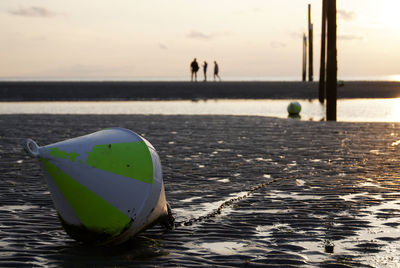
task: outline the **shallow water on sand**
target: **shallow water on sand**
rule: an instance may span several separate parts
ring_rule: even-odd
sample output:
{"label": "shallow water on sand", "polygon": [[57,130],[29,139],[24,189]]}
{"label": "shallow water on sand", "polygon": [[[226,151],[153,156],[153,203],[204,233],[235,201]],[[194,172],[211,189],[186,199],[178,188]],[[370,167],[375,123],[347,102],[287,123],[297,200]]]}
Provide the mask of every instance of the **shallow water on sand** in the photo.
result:
{"label": "shallow water on sand", "polygon": [[[359,124],[320,122],[304,122],[255,117],[200,116],[87,115],[2,115],[0,119],[0,219],[0,267],[29,266],[70,267],[143,267],[212,266],[325,267],[397,267],[400,244],[400,194],[398,150],[400,137],[400,124]],[[163,175],[167,199],[177,220],[187,222],[205,215],[209,217],[178,226],[172,231],[157,226],[142,233],[124,245],[110,248],[88,247],[73,241],[62,229],[37,160],[29,158],[22,148],[23,139],[29,137],[43,145],[90,133],[109,126],[118,126],[131,129],[146,137],[157,149],[163,166]],[[231,200],[219,213],[211,215],[222,203]],[[269,183],[258,188],[261,183]]]}
{"label": "shallow water on sand", "polygon": [[[288,118],[287,107],[292,100],[207,100],[183,101],[123,101],[75,102],[2,102],[0,106],[0,114],[115,114],[147,114],[180,115],[242,115],[263,116],[283,118]],[[357,122],[400,122],[400,99],[343,99],[338,101],[337,106],[337,115],[338,121]],[[307,120],[320,121],[325,119],[326,108],[316,100],[298,100],[302,107],[301,116],[301,120]]]}

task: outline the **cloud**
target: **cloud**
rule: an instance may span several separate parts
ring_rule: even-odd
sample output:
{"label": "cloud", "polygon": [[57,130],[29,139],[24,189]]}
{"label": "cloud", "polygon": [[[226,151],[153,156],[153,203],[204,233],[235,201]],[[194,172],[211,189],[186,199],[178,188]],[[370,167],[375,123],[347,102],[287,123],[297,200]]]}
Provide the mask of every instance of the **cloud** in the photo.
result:
{"label": "cloud", "polygon": [[264,10],[260,8],[252,8],[250,11],[254,13],[260,13],[264,12]]}
{"label": "cloud", "polygon": [[340,18],[341,18],[346,21],[351,21],[355,20],[356,14],[354,11],[348,11],[340,9],[337,12]]}
{"label": "cloud", "polygon": [[234,10],[234,14],[242,15],[245,14],[250,14],[254,15],[255,14],[259,14],[261,15],[265,13],[264,9],[257,7],[253,7],[255,8],[251,8],[239,9],[235,11]]}
{"label": "cloud", "polygon": [[31,39],[31,40],[36,41],[46,41],[47,39],[47,37],[43,35],[39,35],[41,36],[33,36]]}
{"label": "cloud", "polygon": [[159,43],[159,48],[165,50],[169,48],[164,44],[163,43]]}
{"label": "cloud", "polygon": [[206,34],[202,32],[194,30],[193,30],[185,36],[188,38],[197,39],[208,40],[223,36],[227,36],[231,34],[232,33],[226,32],[222,32],[212,33]]}
{"label": "cloud", "polygon": [[363,40],[363,37],[358,35],[352,34],[339,34],[338,37],[339,40],[349,41],[358,40]]}
{"label": "cloud", "polygon": [[19,7],[18,9],[10,10],[9,13],[13,15],[19,16],[30,17],[36,17],[45,18],[54,17],[58,14],[44,7],[34,6],[30,6],[32,7]]}
{"label": "cloud", "polygon": [[135,70],[136,66],[132,64],[130,65],[119,65],[115,66],[101,65],[94,65],[82,64],[78,63],[76,64],[63,66],[45,71],[45,72],[37,74],[40,76],[63,77],[81,78],[82,77],[113,77],[126,75],[130,75]]}
{"label": "cloud", "polygon": [[82,74],[86,75],[91,74],[102,73],[108,71],[109,71],[106,67],[99,65],[91,65],[79,64],[75,64],[77,65],[65,66],[60,68],[56,70],[57,72],[69,75],[72,74]]}
{"label": "cloud", "polygon": [[271,43],[270,41],[270,46],[273,48],[282,48],[286,47],[286,44],[282,42],[278,41],[272,41]]}
{"label": "cloud", "polygon": [[302,39],[304,34],[305,34],[305,32],[299,31],[295,32],[292,32],[289,34],[292,39],[297,39],[295,40],[299,39]]}
{"label": "cloud", "polygon": [[188,35],[187,33],[187,37],[189,38],[198,39],[211,39],[212,37],[212,35],[210,34],[205,34],[201,32],[192,30]]}

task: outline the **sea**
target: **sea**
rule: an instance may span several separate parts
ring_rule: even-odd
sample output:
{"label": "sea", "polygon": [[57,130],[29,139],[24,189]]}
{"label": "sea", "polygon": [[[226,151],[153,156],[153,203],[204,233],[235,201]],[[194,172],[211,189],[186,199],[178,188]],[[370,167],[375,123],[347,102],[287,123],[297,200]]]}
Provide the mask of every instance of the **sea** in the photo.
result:
{"label": "sea", "polygon": [[[298,101],[302,108],[298,120],[324,121],[326,117],[326,105],[321,103],[317,100],[234,100],[226,99],[222,100],[201,100],[147,101],[97,101],[49,102],[1,102],[0,109],[0,114],[151,114],[174,115],[228,115],[251,116],[261,116],[283,118],[288,118],[287,106],[292,102]],[[400,122],[400,99],[366,99],[339,99],[337,103],[337,120],[347,122]],[[130,78],[122,77],[85,78],[39,77],[0,77],[0,81],[128,81],[188,81],[188,77],[134,77]],[[223,77],[223,81],[299,81],[299,76],[275,76],[253,77],[238,76],[236,77]],[[400,73],[391,75],[369,76],[339,76],[337,80],[350,81],[400,81]]]}
{"label": "sea", "polygon": [[[222,100],[201,100],[195,101],[185,100],[163,101],[76,101],[68,102],[64,101],[46,102],[2,102],[0,106],[0,114],[150,114],[173,115],[225,115],[248,116],[258,116],[282,118],[290,118],[287,109],[288,105],[292,102],[298,102],[301,106],[301,110],[299,116],[294,119],[299,120],[324,121],[326,117],[326,104],[322,104],[317,100],[241,100],[226,99]],[[400,99],[339,99],[337,102],[337,120],[345,122],[400,122]]]}

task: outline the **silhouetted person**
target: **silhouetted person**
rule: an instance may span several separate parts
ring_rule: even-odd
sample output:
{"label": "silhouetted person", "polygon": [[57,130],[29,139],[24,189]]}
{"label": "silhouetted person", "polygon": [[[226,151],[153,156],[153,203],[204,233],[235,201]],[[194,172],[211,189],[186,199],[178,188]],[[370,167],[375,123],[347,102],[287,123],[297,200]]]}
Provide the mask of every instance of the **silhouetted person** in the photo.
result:
{"label": "silhouetted person", "polygon": [[219,75],[218,76],[219,71],[219,67],[216,61],[214,61],[214,81],[216,81],[216,77],[218,77],[218,78],[221,82],[221,79]]}
{"label": "silhouetted person", "polygon": [[203,66],[204,80],[205,81],[207,81],[207,70],[208,64],[205,60],[204,62]]}
{"label": "silhouetted person", "polygon": [[191,81],[193,81],[193,76],[195,77],[195,81],[197,81],[197,71],[199,70],[199,66],[195,57],[194,60],[192,62],[190,66],[191,68]]}

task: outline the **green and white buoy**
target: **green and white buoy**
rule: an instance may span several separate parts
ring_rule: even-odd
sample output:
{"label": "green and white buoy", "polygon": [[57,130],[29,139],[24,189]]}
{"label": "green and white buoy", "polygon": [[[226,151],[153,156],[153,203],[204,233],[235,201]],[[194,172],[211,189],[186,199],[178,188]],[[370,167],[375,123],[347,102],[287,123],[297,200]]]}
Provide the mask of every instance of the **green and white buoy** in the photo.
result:
{"label": "green and white buoy", "polygon": [[295,101],[293,102],[292,102],[288,105],[287,110],[289,114],[289,115],[294,116],[292,115],[296,115],[296,116],[300,114],[301,110],[301,106],[299,102]]}
{"label": "green and white buoy", "polygon": [[100,245],[111,244],[118,244],[126,241],[155,222],[163,220],[172,227],[173,220],[165,196],[160,159],[154,147],[145,139],[132,131],[121,128],[110,128],[87,135],[40,147],[31,139],[25,140],[25,149],[31,156],[39,158],[45,174],[45,178],[64,229],[73,238],[79,241]]}

